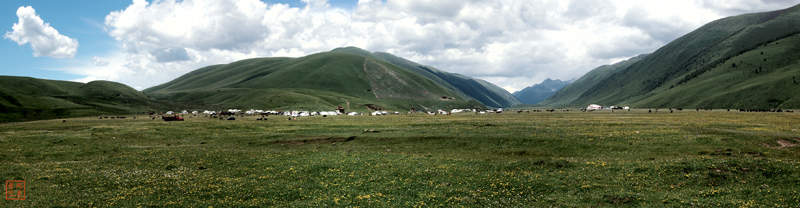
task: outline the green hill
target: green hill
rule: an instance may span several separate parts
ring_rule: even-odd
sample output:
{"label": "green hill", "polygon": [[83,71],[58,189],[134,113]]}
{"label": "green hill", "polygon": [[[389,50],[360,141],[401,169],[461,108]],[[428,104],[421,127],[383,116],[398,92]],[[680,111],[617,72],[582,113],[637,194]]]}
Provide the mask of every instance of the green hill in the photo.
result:
{"label": "green hill", "polygon": [[411,108],[420,109],[427,107],[432,109],[471,108],[475,106],[458,93],[428,78],[391,63],[386,62],[368,52],[361,53],[355,48],[350,48],[351,51],[333,51],[314,54],[298,58],[259,58],[243,60],[227,64],[204,67],[161,85],[144,90],[147,95],[158,99],[181,103],[190,103],[210,108],[241,108],[245,109],[308,110],[316,111],[331,110],[336,106],[346,107],[350,111],[369,111],[366,106],[370,104],[397,111],[407,110]]}
{"label": "green hill", "polygon": [[474,99],[488,106],[497,107],[509,107],[523,103],[507,91],[493,84],[480,79],[470,77],[459,74],[442,71],[430,66],[423,65],[388,53],[380,52],[371,53],[361,49],[353,47],[336,48],[332,51],[351,53],[376,58],[403,68],[429,79],[438,84],[448,89],[453,91],[460,96],[469,99]]}
{"label": "green hill", "polygon": [[95,81],[84,84],[76,82],[47,80],[26,77],[0,76],[0,121],[19,121],[68,117],[106,115],[116,115],[155,110],[165,105],[152,101],[142,93],[125,85],[119,83],[103,81]]}
{"label": "green hill", "polygon": [[800,65],[797,61],[797,36],[800,29],[800,6],[771,12],[748,14],[716,20],[692,32],[677,39],[634,63],[624,62],[630,65],[607,68],[601,67],[589,73],[549,99],[541,104],[556,106],[585,106],[592,103],[600,103],[608,105],[630,105],[635,107],[720,108],[798,108],[797,88],[792,77],[796,75],[800,76]]}

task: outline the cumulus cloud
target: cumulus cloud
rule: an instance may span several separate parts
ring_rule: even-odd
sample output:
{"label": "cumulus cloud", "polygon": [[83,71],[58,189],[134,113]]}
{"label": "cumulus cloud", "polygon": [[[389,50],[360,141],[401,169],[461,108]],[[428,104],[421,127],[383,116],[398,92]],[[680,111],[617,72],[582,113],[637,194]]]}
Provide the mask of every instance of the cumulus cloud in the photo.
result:
{"label": "cumulus cloud", "polygon": [[683,21],[677,14],[665,17],[652,17],[642,6],[634,6],[626,12],[623,18],[623,25],[631,28],[635,28],[641,31],[647,36],[659,41],[662,43],[667,43],[694,29],[694,25],[690,25]]}
{"label": "cumulus cloud", "polygon": [[604,14],[613,12],[616,10],[615,5],[608,0],[594,0],[592,1],[572,1],[568,2],[568,7],[565,13],[564,13],[567,17],[578,20],[583,20],[604,15]]}
{"label": "cumulus cloud", "polygon": [[624,0],[572,1],[544,0],[360,0],[354,8],[347,10],[331,6],[327,0],[302,0],[305,6],[296,8],[286,4],[269,4],[256,0],[204,0],[182,1],[171,0],[155,1],[135,0],[126,8],[106,15],[105,24],[108,34],[119,42],[123,52],[107,58],[116,74],[125,74],[125,80],[117,80],[133,86],[147,87],[163,83],[190,71],[207,65],[225,63],[252,57],[282,56],[297,57],[345,46],[354,46],[373,51],[384,51],[447,71],[485,79],[511,91],[524,88],[548,78],[567,80],[578,77],[595,67],[649,52],[702,25],[731,13],[765,11],[789,7],[790,3],[774,0],[747,0],[727,1],[705,0],[647,1]]}
{"label": "cumulus cloud", "polygon": [[20,21],[14,24],[11,31],[5,33],[4,38],[14,41],[20,45],[30,43],[31,47],[34,51],[33,55],[36,57],[42,57],[42,56],[58,58],[73,58],[77,52],[78,44],[77,40],[61,34],[54,28],[40,18],[32,7],[28,6],[24,7],[19,7],[16,13]]}
{"label": "cumulus cloud", "polygon": [[105,60],[102,59],[96,56],[94,56],[92,60],[92,66],[99,67],[104,67],[109,65],[110,64],[109,61]]}

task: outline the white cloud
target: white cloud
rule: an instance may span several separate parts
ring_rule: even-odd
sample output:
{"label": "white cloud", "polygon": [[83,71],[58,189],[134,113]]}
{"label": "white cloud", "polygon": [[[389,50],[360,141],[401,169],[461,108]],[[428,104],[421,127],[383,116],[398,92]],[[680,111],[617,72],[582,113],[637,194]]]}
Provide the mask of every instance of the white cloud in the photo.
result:
{"label": "white cloud", "polygon": [[104,67],[109,65],[110,64],[109,61],[105,60],[102,59],[96,56],[94,56],[92,60],[92,66],[99,67]]}
{"label": "white cloud", "polygon": [[307,6],[298,8],[283,4],[267,4],[257,0],[231,0],[155,1],[135,0],[126,9],[112,12],[106,17],[105,26],[109,34],[119,42],[122,52],[102,58],[110,63],[105,71],[117,74],[100,76],[141,88],[160,84],[200,67],[255,57],[280,56],[296,57],[347,46],[354,46],[373,51],[384,51],[447,71],[483,78],[509,90],[521,89],[549,78],[566,80],[578,77],[595,67],[653,51],[674,39],[706,23],[727,15],[786,8],[800,1],[752,0],[726,1],[704,0],[649,1],[627,0],[585,1],[527,0],[360,0],[355,8],[348,10],[333,7],[324,0],[302,0]]}
{"label": "white cloud", "polygon": [[731,16],[745,13],[762,12],[783,9],[798,4],[798,1],[788,0],[698,0],[697,3],[700,7],[707,8],[720,15],[725,16]]}
{"label": "white cloud", "polygon": [[16,13],[20,21],[12,26],[13,31],[7,32],[4,36],[5,39],[10,39],[21,45],[29,43],[34,52],[33,54],[36,58],[44,56],[58,58],[73,58],[77,52],[78,44],[77,40],[61,34],[38,16],[32,7],[28,6],[26,7],[19,7]]}

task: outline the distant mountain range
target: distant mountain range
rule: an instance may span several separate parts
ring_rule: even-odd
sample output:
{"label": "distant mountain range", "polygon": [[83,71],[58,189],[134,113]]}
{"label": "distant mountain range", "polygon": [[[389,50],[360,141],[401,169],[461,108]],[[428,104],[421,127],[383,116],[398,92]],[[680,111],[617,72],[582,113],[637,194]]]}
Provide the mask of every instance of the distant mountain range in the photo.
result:
{"label": "distant mountain range", "polygon": [[633,107],[660,108],[752,108],[762,109],[783,108],[800,108],[800,39],[800,5],[786,9],[770,12],[748,14],[725,18],[711,22],[673,41],[650,54],[636,57],[613,65],[603,66],[593,70],[544,101],[539,105],[570,107],[584,107],[595,102],[608,105],[629,105]]}
{"label": "distant mountain range", "polygon": [[543,101],[551,96],[575,80],[562,81],[558,79],[554,80],[548,78],[541,83],[532,85],[521,90],[513,93],[512,94],[520,100],[524,104],[536,104]]}

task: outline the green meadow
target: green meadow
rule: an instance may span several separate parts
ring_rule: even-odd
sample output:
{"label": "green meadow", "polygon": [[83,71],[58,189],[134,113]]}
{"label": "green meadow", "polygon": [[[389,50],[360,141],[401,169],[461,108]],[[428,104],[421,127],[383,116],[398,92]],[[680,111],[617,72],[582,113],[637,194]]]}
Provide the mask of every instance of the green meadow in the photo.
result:
{"label": "green meadow", "polygon": [[26,180],[26,200],[0,200],[0,207],[258,207],[269,206],[292,207],[550,207],[601,207],[605,206],[688,207],[793,207],[800,203],[800,165],[797,160],[800,155],[800,113],[755,113],[716,111],[670,111],[661,109],[657,114],[645,111],[545,112],[486,114],[463,113],[450,115],[329,116],[302,117],[292,121],[283,116],[269,116],[267,121],[260,121],[255,117],[238,117],[234,121],[188,116],[184,122],[166,122],[145,117],[120,119],[77,118],[0,124],[0,180]]}

